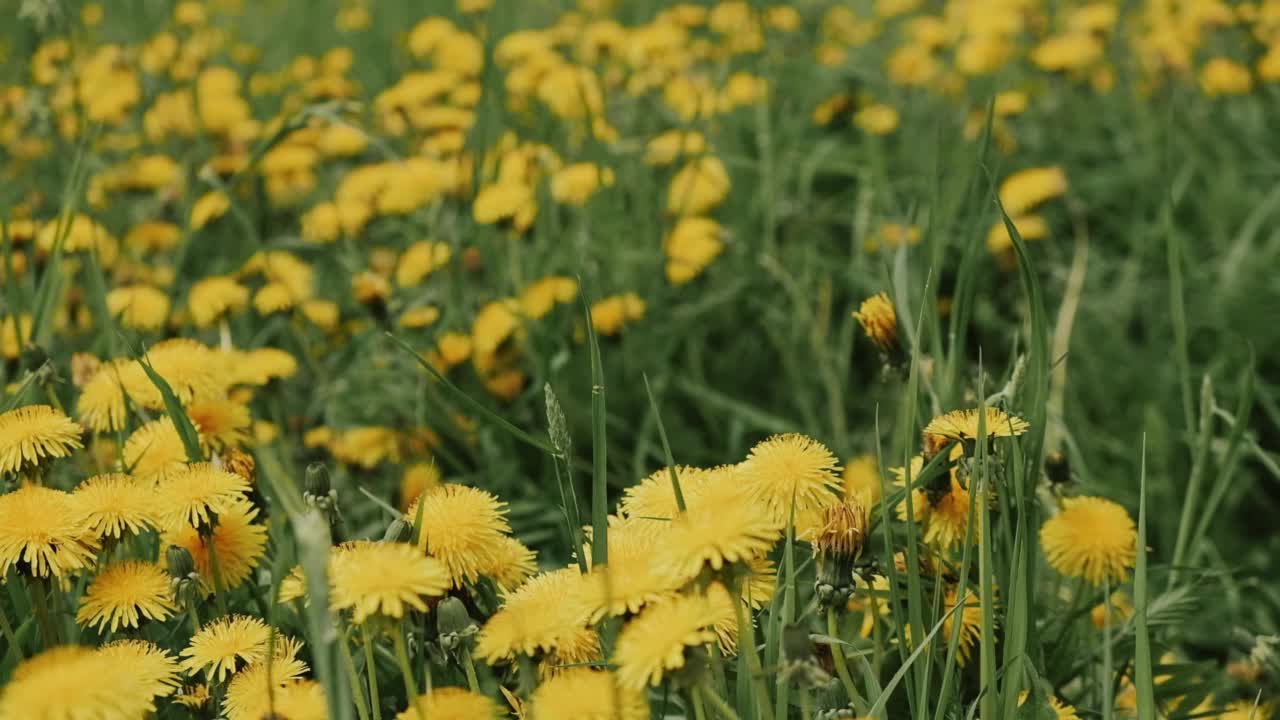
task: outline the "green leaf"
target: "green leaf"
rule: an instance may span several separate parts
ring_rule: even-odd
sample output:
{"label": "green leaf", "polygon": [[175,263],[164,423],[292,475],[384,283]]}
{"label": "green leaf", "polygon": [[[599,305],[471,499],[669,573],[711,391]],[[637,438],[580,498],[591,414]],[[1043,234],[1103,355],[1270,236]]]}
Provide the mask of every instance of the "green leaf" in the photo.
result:
{"label": "green leaf", "polygon": [[147,358],[145,348],[137,359],[147,376],[158,389],[163,399],[167,414],[171,419],[184,446],[189,462],[199,462],[205,459],[200,444],[199,434],[187,415],[181,403],[169,384],[160,374],[156,372]]}

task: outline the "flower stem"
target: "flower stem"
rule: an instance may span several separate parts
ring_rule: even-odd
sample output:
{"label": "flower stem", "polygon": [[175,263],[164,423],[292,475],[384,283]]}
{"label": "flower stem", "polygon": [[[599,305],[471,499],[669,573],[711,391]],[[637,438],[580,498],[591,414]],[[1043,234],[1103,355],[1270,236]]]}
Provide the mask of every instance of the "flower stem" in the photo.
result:
{"label": "flower stem", "polygon": [[343,637],[339,643],[342,653],[352,693],[360,720],[370,720],[370,713],[356,666],[350,650],[348,637]]}
{"label": "flower stem", "polygon": [[[832,654],[837,673],[848,695],[851,702],[859,703],[861,699],[848,668],[846,658],[842,647],[838,645],[832,645]],[[830,607],[827,612],[827,634],[833,638],[840,639],[838,620],[835,607]]]}
{"label": "flower stem", "polygon": [[690,703],[695,720],[706,720],[706,715],[699,686],[692,686],[689,690]]}
{"label": "flower stem", "polygon": [[740,720],[740,717],[733,709],[714,689],[704,684],[701,689],[702,691],[702,696],[713,709],[725,720]]}
{"label": "flower stem", "polygon": [[745,653],[748,669],[757,697],[758,711],[761,717],[770,717],[772,707],[755,641],[754,629],[743,610],[740,591],[742,583],[734,583],[735,587],[732,592],[733,605],[739,634],[739,651]]}
{"label": "flower stem", "polygon": [[379,693],[374,655],[372,636],[369,630],[369,623],[365,623],[361,629],[366,665],[365,669],[369,688],[370,702],[374,718],[381,718]]}
{"label": "flower stem", "polygon": [[395,650],[403,678],[405,689],[409,699],[409,704],[415,708],[419,720],[426,720],[427,716],[417,689],[417,685],[412,670],[408,655],[402,627],[393,633]]}
{"label": "flower stem", "polygon": [[215,540],[212,529],[206,538],[203,538],[207,550],[214,587],[214,595],[220,615],[226,615],[228,611],[225,598],[223,592],[224,588],[216,548]]}
{"label": "flower stem", "polygon": [[42,578],[29,577],[28,589],[38,626],[40,627],[42,640],[46,649],[58,644],[58,640],[55,627],[51,621],[47,604],[47,585]]}
{"label": "flower stem", "polygon": [[472,655],[467,647],[464,646],[461,651],[462,655],[463,667],[467,678],[469,689],[474,692],[481,693]]}
{"label": "flower stem", "polygon": [[19,659],[24,659],[22,648],[18,640],[6,613],[4,612],[2,604],[0,606],[0,628],[9,646]]}

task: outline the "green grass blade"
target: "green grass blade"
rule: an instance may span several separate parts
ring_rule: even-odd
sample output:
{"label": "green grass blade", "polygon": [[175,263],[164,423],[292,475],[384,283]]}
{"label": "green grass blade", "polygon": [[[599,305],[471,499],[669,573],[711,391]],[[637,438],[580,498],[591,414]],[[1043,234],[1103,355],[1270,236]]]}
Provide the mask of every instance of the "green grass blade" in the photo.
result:
{"label": "green grass blade", "polygon": [[647,374],[642,373],[642,377],[650,405],[662,445],[677,507],[682,514],[686,509],[685,499],[680,484],[673,453],[657,403],[648,379]]}
{"label": "green grass blade", "polygon": [[199,435],[169,383],[151,366],[144,349],[139,355],[137,360],[150,380],[158,389],[162,397],[166,411],[172,421],[183,444],[189,462],[200,462],[205,458],[201,448]]}
{"label": "green grass blade", "polygon": [[591,318],[590,307],[584,294],[582,299],[590,353],[592,380],[592,449],[593,465],[592,488],[592,564],[601,565],[607,563],[608,555],[607,535],[608,531],[607,435],[606,416],[606,389],[598,340]]}
{"label": "green grass blade", "polygon": [[557,451],[550,443],[533,436],[509,422],[457,387],[438,371],[407,343],[389,332],[385,335],[411,357],[435,379],[440,382],[452,397],[475,412],[483,419],[501,428],[516,438],[551,455],[556,455]]}
{"label": "green grass blade", "polygon": [[1154,677],[1148,619],[1148,588],[1147,543],[1146,440],[1145,433],[1142,440],[1140,472],[1140,492],[1137,535],[1137,550],[1134,574],[1134,617],[1136,646],[1134,663],[1138,713],[1138,720],[1156,720],[1156,710],[1154,691]]}

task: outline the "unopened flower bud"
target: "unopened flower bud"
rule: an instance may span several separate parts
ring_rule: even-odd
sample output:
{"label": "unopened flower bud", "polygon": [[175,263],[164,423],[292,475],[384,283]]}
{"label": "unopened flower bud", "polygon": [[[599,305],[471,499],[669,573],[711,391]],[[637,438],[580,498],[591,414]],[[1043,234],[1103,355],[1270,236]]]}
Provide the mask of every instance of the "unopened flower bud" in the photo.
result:
{"label": "unopened flower bud", "polygon": [[388,525],[383,537],[383,541],[388,542],[406,542],[410,540],[412,536],[412,527],[410,523],[403,518],[396,518]]}

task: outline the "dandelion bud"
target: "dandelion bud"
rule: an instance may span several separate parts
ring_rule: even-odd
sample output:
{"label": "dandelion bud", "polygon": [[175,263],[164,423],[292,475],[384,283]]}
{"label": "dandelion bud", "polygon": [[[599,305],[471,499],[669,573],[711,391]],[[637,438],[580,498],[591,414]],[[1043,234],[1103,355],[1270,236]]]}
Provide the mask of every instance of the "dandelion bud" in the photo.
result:
{"label": "dandelion bud", "polygon": [[185,579],[195,572],[194,560],[189,550],[181,546],[171,544],[166,551],[166,560],[169,574],[172,579],[177,580]]}
{"label": "dandelion bud", "polygon": [[861,555],[867,531],[866,511],[859,502],[853,500],[843,502],[824,508],[822,514],[822,524],[813,541],[813,545],[818,571],[816,583],[816,591],[820,601],[833,606],[844,606],[852,592],[854,583],[854,565]]}
{"label": "dandelion bud", "polygon": [[388,525],[383,537],[383,542],[408,542],[412,535],[412,527],[409,522],[402,518],[397,518]]}
{"label": "dandelion bud", "polygon": [[460,599],[450,596],[443,599],[436,607],[437,629],[441,648],[448,652],[458,649],[466,639],[478,633],[479,628],[477,624],[470,616],[464,604]]}
{"label": "dandelion bud", "polygon": [[242,450],[235,448],[231,448],[224,452],[222,460],[223,466],[226,470],[245,479],[252,485],[255,481],[255,475],[256,463],[252,455]]}
{"label": "dandelion bud", "polygon": [[305,473],[304,492],[308,495],[317,496],[325,496],[329,494],[331,490],[331,484],[327,468],[322,462],[313,462],[307,466]]}
{"label": "dandelion bud", "polygon": [[853,313],[867,335],[888,359],[895,361],[900,360],[902,355],[898,337],[898,326],[895,309],[887,294],[881,292],[863,301],[858,311]]}

